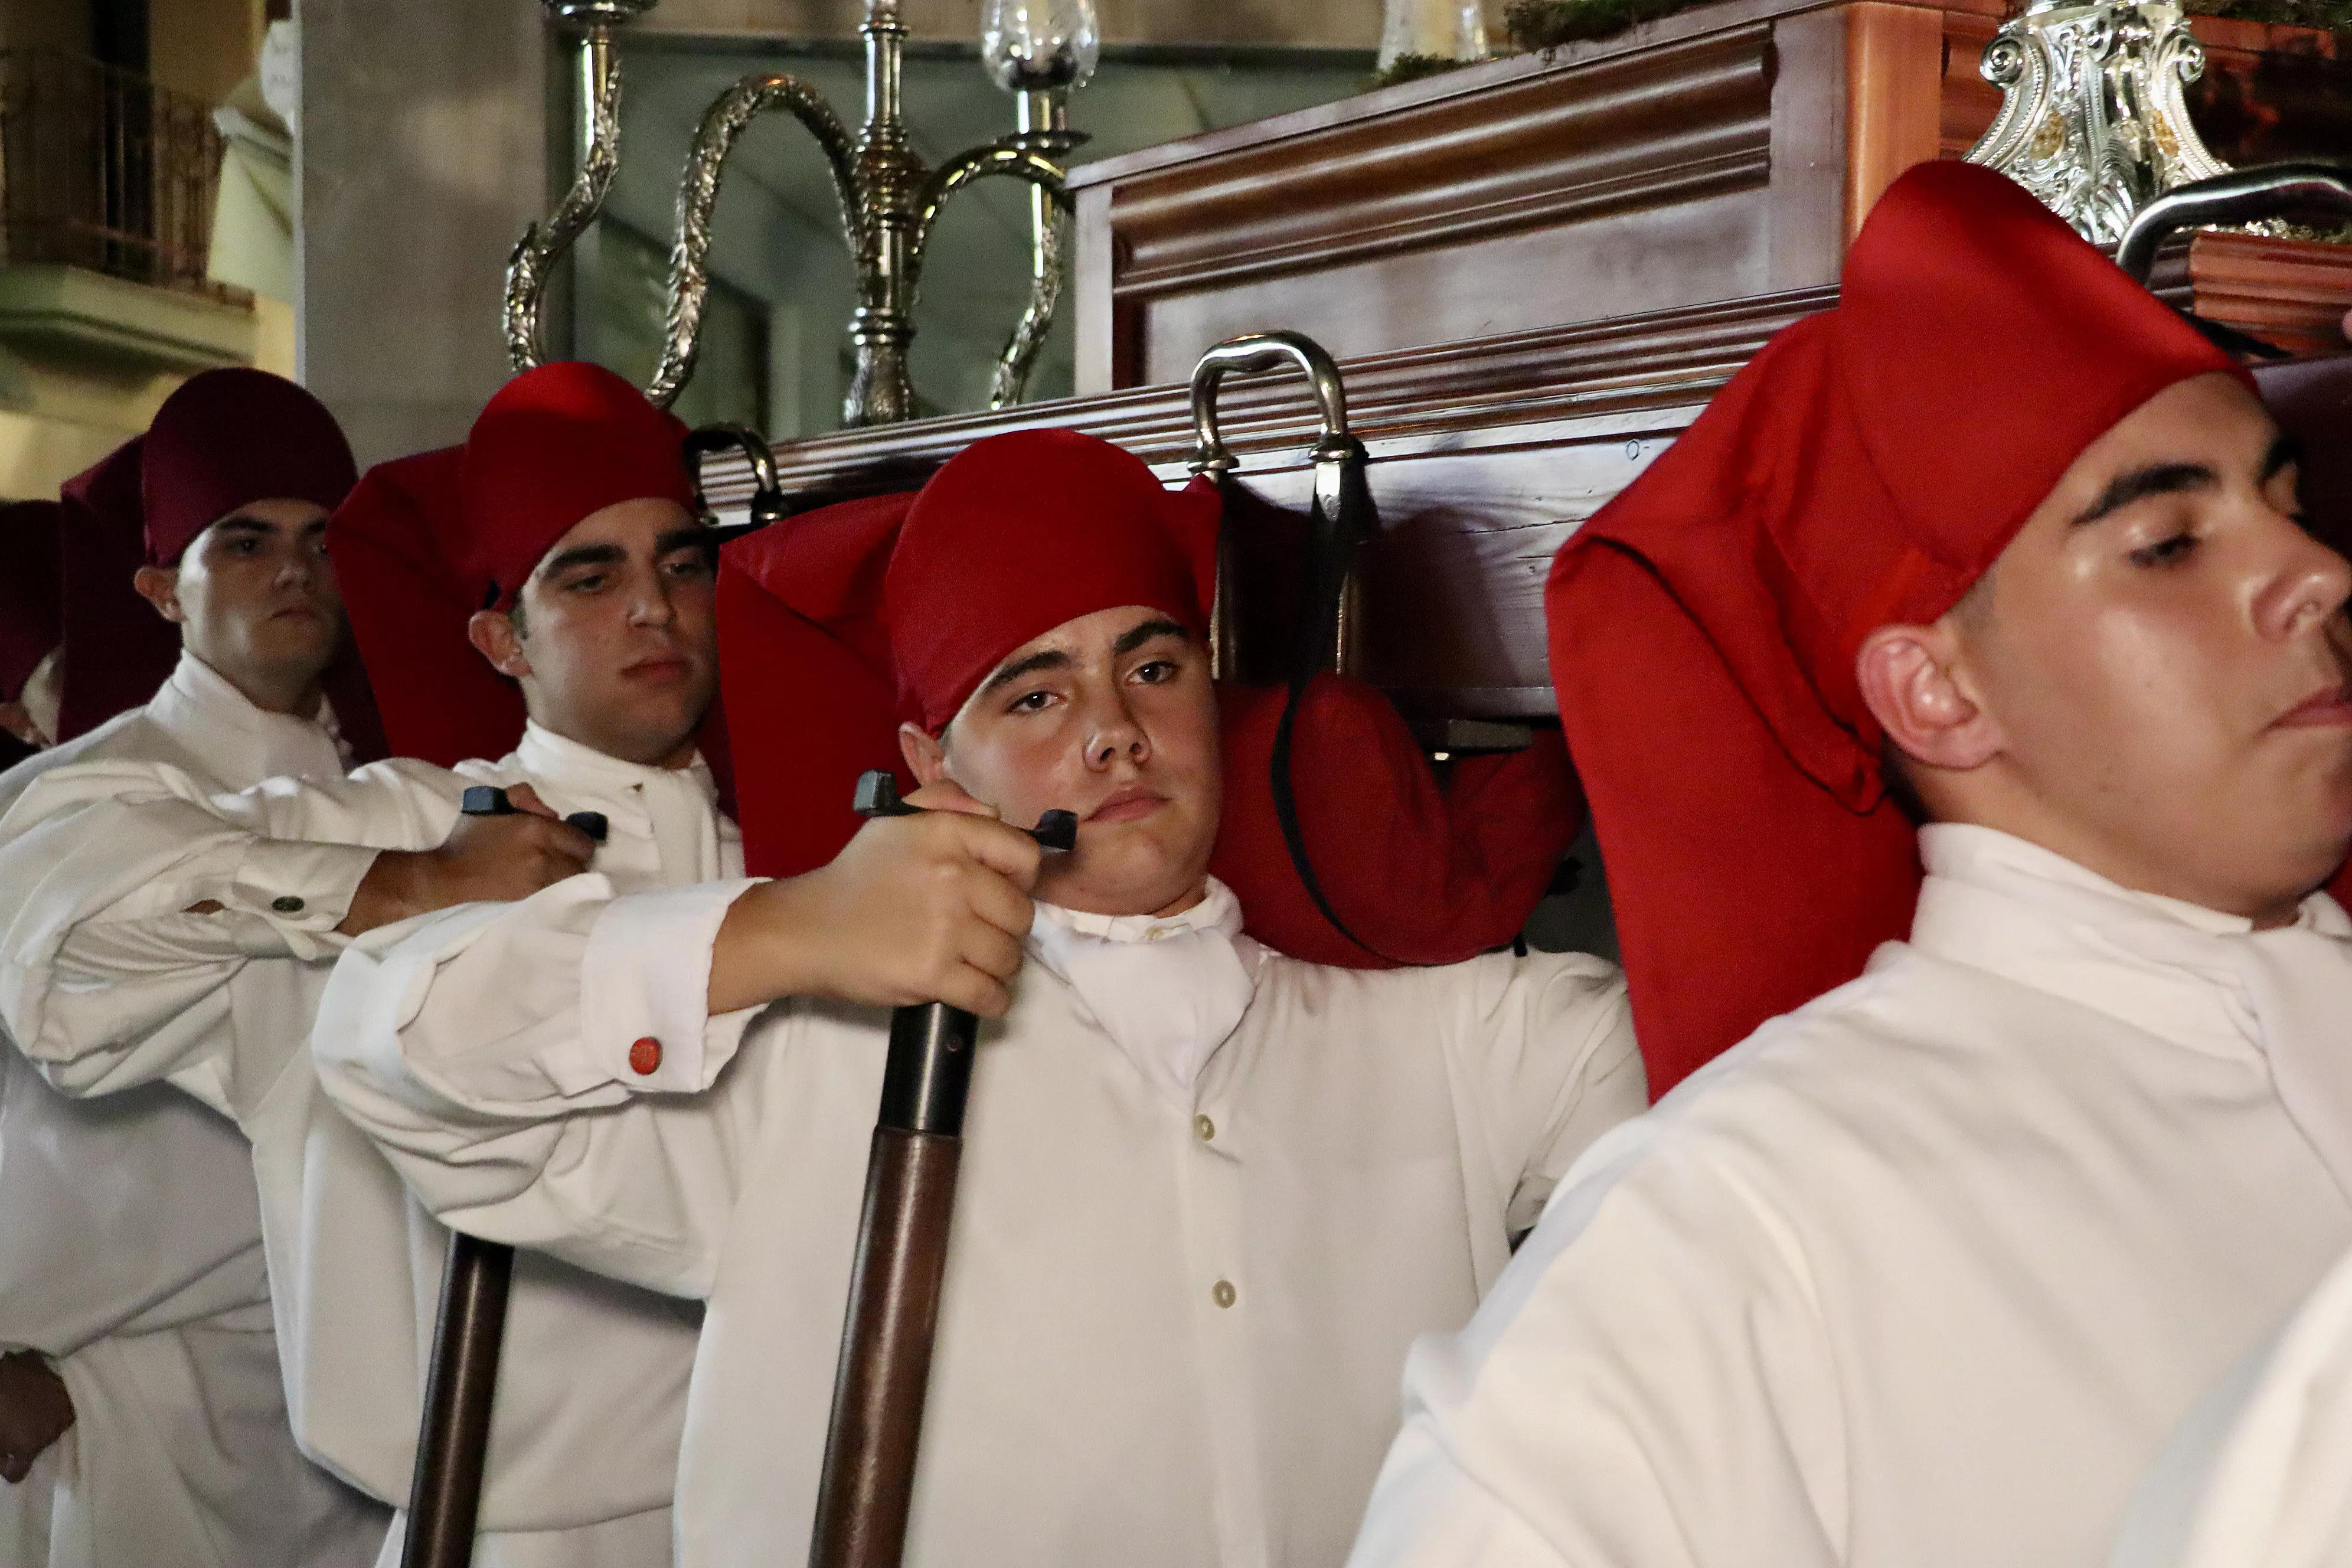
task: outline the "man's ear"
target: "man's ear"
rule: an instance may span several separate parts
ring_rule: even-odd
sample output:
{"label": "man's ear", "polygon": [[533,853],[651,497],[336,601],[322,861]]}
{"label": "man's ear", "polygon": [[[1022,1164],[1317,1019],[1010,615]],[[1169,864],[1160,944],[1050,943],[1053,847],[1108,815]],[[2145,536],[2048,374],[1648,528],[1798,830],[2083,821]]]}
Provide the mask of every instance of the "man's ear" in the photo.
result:
{"label": "man's ear", "polygon": [[1931,626],[1891,625],[1876,628],[1865,637],[1856,656],[1855,676],[1864,700],[1889,739],[1907,755],[1932,768],[1964,772],[1982,765],[2000,752],[2003,742],[1998,723],[1972,695],[1960,662],[1960,641],[1948,617]]}
{"label": "man's ear", "polygon": [[941,742],[910,721],[899,726],[898,737],[903,758],[919,786],[928,786],[949,776]]}
{"label": "man's ear", "polygon": [[177,594],[178,571],[173,568],[142,565],[134,572],[132,584],[135,591],[151,604],[163,619],[173,624],[184,624],[185,616]]}
{"label": "man's ear", "polygon": [[518,680],[533,673],[509,615],[499,610],[477,611],[468,620],[467,638],[497,671]]}

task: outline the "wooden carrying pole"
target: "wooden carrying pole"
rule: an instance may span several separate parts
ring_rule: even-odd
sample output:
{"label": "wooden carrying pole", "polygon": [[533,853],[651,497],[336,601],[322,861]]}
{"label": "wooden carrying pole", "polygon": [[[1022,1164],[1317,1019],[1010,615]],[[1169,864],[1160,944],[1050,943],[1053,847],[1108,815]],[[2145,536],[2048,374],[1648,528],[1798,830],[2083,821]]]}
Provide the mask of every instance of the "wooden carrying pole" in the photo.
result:
{"label": "wooden carrying pole", "polygon": [[[903,1555],[930,1359],[938,1320],[977,1026],[974,1016],[942,1003],[898,1008],[893,1016],[877,1120],[872,1140],[861,1220],[809,1561],[812,1568],[897,1568]],[[860,780],[856,810],[868,817],[914,813],[898,800],[891,774],[871,772]],[[1076,818],[1066,812],[1048,812],[1033,834],[1046,849],[1068,851],[1075,844]]]}
{"label": "wooden carrying pole", "polygon": [[449,1246],[432,1363],[416,1454],[402,1558],[403,1568],[467,1568],[471,1561],[514,1256],[513,1247],[453,1233]]}
{"label": "wooden carrying pole", "polygon": [[[515,1248],[454,1232],[449,1246],[409,1499],[409,1510],[401,1559],[402,1568],[468,1568],[472,1558]],[[463,795],[461,809],[467,816],[511,816],[515,809],[501,788],[472,785]],[[609,826],[602,814],[582,812],[564,819],[600,844]]]}

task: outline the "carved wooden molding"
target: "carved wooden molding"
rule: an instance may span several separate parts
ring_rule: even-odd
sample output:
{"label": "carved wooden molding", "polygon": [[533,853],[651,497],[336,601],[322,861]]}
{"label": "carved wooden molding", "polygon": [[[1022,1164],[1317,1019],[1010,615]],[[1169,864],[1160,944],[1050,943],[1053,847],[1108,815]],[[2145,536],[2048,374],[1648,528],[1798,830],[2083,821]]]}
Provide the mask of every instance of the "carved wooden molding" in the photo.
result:
{"label": "carved wooden molding", "polygon": [[[1835,304],[1834,289],[1811,289],[1341,361],[1353,429],[1371,447],[1376,460],[1494,440],[1512,427],[1703,403],[1776,331],[1803,316]],[[1193,447],[1186,388],[1166,385],[825,435],[782,445],[775,453],[782,489],[802,504],[915,485],[949,457],[983,437],[1017,429],[1061,426],[1085,430],[1132,450],[1169,474],[1180,473]],[[1250,474],[1301,467],[1316,429],[1314,410],[1298,380],[1272,374],[1229,378],[1220,401],[1221,430]],[[740,505],[749,496],[748,479],[740,473],[715,484],[712,498],[720,506]]]}
{"label": "carved wooden molding", "polygon": [[1770,26],[1754,24],[1598,62],[1573,79],[1550,71],[1504,80],[1485,92],[1441,100],[1419,113],[1385,115],[1268,142],[1240,153],[1113,181],[1082,167],[1073,184],[1109,184],[1111,225],[1123,248],[1111,290],[1123,299],[1280,276],[1305,267],[1319,270],[1398,249],[1457,245],[1485,235],[1601,216],[1632,206],[1690,200],[1733,185],[1763,184],[1770,170]]}

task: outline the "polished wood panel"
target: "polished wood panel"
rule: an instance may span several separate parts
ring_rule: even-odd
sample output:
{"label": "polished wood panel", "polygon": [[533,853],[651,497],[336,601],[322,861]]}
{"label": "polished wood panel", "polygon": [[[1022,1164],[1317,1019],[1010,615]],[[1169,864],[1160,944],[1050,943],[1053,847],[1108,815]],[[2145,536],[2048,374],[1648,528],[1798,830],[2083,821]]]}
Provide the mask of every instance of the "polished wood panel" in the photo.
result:
{"label": "polished wood panel", "polygon": [[[1544,573],[1561,539],[1632,479],[1774,331],[1835,301],[1833,290],[1820,288],[1343,360],[1353,430],[1367,443],[1382,531],[1364,552],[1362,672],[1415,718],[1532,716],[1553,711],[1539,608]],[[780,480],[796,507],[917,485],[946,458],[985,435],[1040,426],[1082,428],[1137,451],[1172,481],[1182,479],[1194,440],[1183,387],[1160,386],[816,437],[779,449]],[[1315,411],[1298,378],[1273,374],[1229,379],[1220,404],[1222,433],[1241,461],[1238,481],[1268,504],[1303,513],[1310,492]],[[741,506],[749,493],[740,478],[713,486],[716,505]],[[1235,508],[1236,529],[1270,525],[1255,508]]]}
{"label": "polished wood panel", "polygon": [[1941,127],[1939,95],[1906,89],[1915,84],[1938,81],[1944,75],[1946,21],[1943,13],[1899,4],[1866,3],[1843,7],[1847,37],[1847,113],[1844,237],[1849,244],[1880,195],[1904,171],[1936,155]]}
{"label": "polished wood panel", "polygon": [[[1289,326],[1349,356],[1834,282],[1850,239],[1887,183],[1916,162],[1960,153],[1988,127],[2000,102],[1978,64],[2005,10],[2002,0],[1724,0],[1602,41],[1502,61],[1083,167],[1074,177],[1079,213],[1078,387],[1087,393],[1177,379],[1209,344],[1243,331]],[[2324,32],[2198,18],[2211,65],[2196,91],[2197,120],[2221,155],[2239,161],[2316,153],[2352,154],[2352,73]],[[2228,320],[2261,330],[2250,281],[2211,272]],[[2290,323],[2297,343],[2311,341],[2308,310]]]}
{"label": "polished wood panel", "polygon": [[2162,291],[2192,305],[2199,313],[2227,323],[2299,354],[2328,353],[2345,348],[2344,318],[2352,302],[2352,247],[2229,232],[2199,231],[2186,243],[2176,243],[2160,259],[2151,281]]}
{"label": "polished wood panel", "polygon": [[1775,45],[1776,18],[1805,11],[1804,0],[1733,0],[1598,45],[1507,59],[1093,165],[1075,174],[1080,231],[1079,388],[1090,392],[1177,378],[1216,340],[1276,325],[1304,331],[1350,355],[1808,286],[1834,277],[1843,179],[1796,145],[1820,137],[1815,94],[1801,84],[1812,54]]}

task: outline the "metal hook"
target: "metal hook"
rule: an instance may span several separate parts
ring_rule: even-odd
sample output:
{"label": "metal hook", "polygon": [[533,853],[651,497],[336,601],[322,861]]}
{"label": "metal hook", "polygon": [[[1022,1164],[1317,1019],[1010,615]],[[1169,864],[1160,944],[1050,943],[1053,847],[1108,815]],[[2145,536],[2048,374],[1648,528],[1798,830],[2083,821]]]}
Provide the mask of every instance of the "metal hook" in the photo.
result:
{"label": "metal hook", "polygon": [[1195,365],[1190,384],[1190,407],[1196,437],[1195,454],[1188,468],[1196,475],[1223,475],[1239,465],[1224,445],[1217,425],[1216,398],[1221,381],[1228,373],[1258,374],[1294,365],[1308,377],[1321,414],[1321,437],[1315,449],[1317,458],[1341,456],[1353,439],[1349,431],[1345,391],[1336,362],[1325,348],[1300,332],[1280,331],[1244,334],[1212,346]]}
{"label": "metal hook", "polygon": [[2147,285],[2160,241],[2178,229],[2245,222],[2315,206],[2352,213],[2352,172],[2322,162],[2298,161],[2249,166],[2176,187],[2149,200],[2132,218],[2116,247],[2116,264],[2136,280]]}
{"label": "metal hook", "polygon": [[[1256,374],[1295,365],[1308,377],[1321,416],[1320,434],[1309,455],[1314,468],[1313,497],[1317,567],[1312,592],[1321,619],[1317,637],[1326,668],[1342,672],[1354,668],[1359,633],[1358,586],[1351,562],[1356,548],[1377,526],[1364,471],[1370,458],[1349,428],[1344,385],[1335,360],[1319,343],[1299,332],[1282,331],[1247,334],[1213,345],[1195,365],[1189,393],[1197,446],[1189,470],[1223,484],[1239,466],[1223,443],[1217,423],[1215,396],[1227,373]],[[1211,660],[1213,676],[1225,677],[1239,668],[1232,552],[1221,539],[1217,565],[1216,602],[1212,610]]]}
{"label": "metal hook", "polygon": [[750,527],[759,528],[782,520],[790,509],[781,491],[777,468],[771,447],[763,437],[747,426],[730,422],[717,422],[693,429],[685,438],[682,450],[688,466],[698,516],[707,525],[716,526],[716,514],[708,503],[702,478],[702,458],[716,452],[739,451],[751,467],[756,489],[750,503]]}

